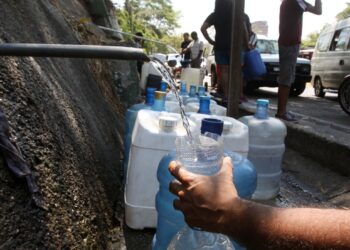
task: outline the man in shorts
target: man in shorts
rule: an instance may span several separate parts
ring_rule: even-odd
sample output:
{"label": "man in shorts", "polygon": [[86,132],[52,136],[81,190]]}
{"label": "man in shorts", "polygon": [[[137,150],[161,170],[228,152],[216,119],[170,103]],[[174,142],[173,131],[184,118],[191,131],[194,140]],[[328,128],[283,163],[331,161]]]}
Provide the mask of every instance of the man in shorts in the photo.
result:
{"label": "man in shorts", "polygon": [[[214,46],[215,55],[215,59],[218,71],[220,75],[220,79],[218,79],[218,92],[221,92],[223,99],[227,100],[228,95],[229,77],[230,54],[231,42],[231,33],[232,27],[231,23],[232,17],[232,0],[215,0],[215,8],[214,12],[209,15],[204,22],[201,28],[201,31],[206,40],[212,45]],[[215,28],[216,33],[215,36],[215,41],[208,35],[207,29],[213,25]]]}
{"label": "man in shorts", "polygon": [[276,117],[286,121],[297,122],[296,118],[286,110],[291,85],[295,82],[295,69],[301,41],[303,13],[308,12],[319,15],[322,14],[322,5],[321,0],[315,0],[315,4],[312,5],[303,0],[283,0],[280,7],[280,23],[279,30],[280,34],[278,42],[279,46],[280,69],[278,97],[278,109],[276,115]]}

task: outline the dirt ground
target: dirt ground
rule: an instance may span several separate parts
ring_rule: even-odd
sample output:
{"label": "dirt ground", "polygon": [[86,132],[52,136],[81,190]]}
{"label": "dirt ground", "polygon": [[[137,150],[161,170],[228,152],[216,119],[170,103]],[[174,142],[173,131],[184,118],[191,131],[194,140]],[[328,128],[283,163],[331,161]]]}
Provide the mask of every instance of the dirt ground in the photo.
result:
{"label": "dirt ground", "polygon": [[[11,139],[17,143],[35,175],[44,203],[43,208],[36,208],[30,201],[30,196],[24,182],[11,174],[1,159],[0,168],[0,249],[79,249],[83,247],[91,249],[104,249],[111,248],[113,242],[120,242],[117,233],[119,229],[118,213],[123,213],[120,209],[120,175],[119,168],[122,143],[122,129],[124,108],[114,94],[112,87],[112,74],[111,63],[100,60],[0,57],[0,106],[8,118],[11,129]],[[82,0],[40,0],[36,1],[18,0],[0,0],[0,42],[31,42],[35,43],[94,44],[104,43],[103,34],[88,29],[80,20],[90,19]],[[128,62],[122,66],[130,71]]]}

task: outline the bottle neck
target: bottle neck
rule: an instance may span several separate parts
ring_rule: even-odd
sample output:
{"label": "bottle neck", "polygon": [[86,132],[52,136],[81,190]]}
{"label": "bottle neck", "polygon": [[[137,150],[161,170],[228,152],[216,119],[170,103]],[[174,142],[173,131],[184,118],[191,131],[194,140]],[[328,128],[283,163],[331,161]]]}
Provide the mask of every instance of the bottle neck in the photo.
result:
{"label": "bottle neck", "polygon": [[198,113],[203,114],[208,114],[212,113],[210,111],[210,97],[200,97],[200,105]]}
{"label": "bottle neck", "polygon": [[268,110],[266,106],[258,105],[257,104],[256,114],[255,112],[255,117],[258,119],[265,120],[263,119],[268,119]]}

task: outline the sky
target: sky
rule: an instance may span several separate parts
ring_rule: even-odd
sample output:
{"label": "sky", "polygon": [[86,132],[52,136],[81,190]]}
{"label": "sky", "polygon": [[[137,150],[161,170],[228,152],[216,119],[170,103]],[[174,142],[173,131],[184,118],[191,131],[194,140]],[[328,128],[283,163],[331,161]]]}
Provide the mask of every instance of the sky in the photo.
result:
{"label": "sky", "polygon": [[[177,33],[196,31],[200,33],[200,27],[207,16],[213,11],[215,0],[172,0],[173,5],[175,10],[181,11],[181,17],[179,21],[181,28],[177,29]],[[269,32],[268,36],[271,38],[278,38],[279,12],[279,8],[281,0],[245,0],[245,12],[249,15],[251,22],[258,21],[267,21],[269,26]],[[346,8],[346,4],[350,0],[323,0],[323,14],[319,16],[308,13],[304,13],[303,38],[306,38],[309,33],[321,30],[325,23],[335,23],[335,16],[344,9]],[[310,4],[314,4],[314,0],[307,0]]]}

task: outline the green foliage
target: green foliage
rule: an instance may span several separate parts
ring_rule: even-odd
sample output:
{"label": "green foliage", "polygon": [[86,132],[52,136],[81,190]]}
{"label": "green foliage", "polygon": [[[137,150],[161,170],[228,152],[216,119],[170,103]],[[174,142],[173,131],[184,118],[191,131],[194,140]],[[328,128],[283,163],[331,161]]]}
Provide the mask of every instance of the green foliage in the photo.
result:
{"label": "green foliage", "polygon": [[314,33],[310,33],[305,40],[302,41],[302,45],[300,46],[304,49],[305,48],[311,48],[315,47],[315,46],[317,42],[317,40],[320,34],[319,32],[312,32]]}
{"label": "green foliage", "polygon": [[[124,6],[117,10],[117,17],[119,24],[123,31],[135,34],[137,32],[142,32],[144,37],[145,37],[159,41],[172,41],[177,38],[172,35],[176,27],[179,27],[177,20],[178,20],[179,12],[174,11],[170,0],[125,0]],[[156,51],[169,53],[164,46],[158,44],[145,41],[144,46],[149,53]]]}
{"label": "green foliage", "polygon": [[347,3],[347,6],[342,12],[338,13],[336,17],[338,21],[345,19],[349,17],[350,17],[350,3]]}

